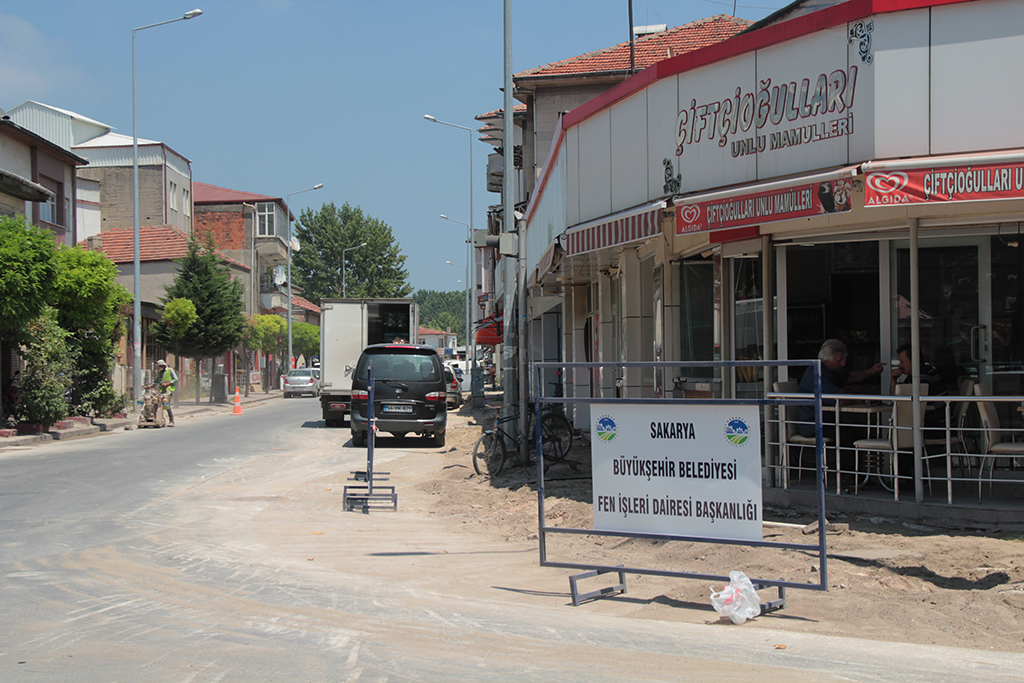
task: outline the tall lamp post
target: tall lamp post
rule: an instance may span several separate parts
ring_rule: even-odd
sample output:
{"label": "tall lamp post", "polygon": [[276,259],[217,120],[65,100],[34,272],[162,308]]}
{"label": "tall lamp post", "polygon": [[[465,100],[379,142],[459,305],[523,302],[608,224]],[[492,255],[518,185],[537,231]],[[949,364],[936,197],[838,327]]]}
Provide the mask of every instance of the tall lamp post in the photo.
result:
{"label": "tall lamp post", "polygon": [[[466,323],[466,347],[467,361],[469,358],[469,348],[471,341],[472,333],[470,319],[470,304],[469,279],[469,265],[465,266],[466,274],[465,288],[466,292]],[[445,263],[457,267],[463,267],[449,260]]]}
{"label": "tall lamp post", "polygon": [[137,122],[136,71],[136,61],[135,38],[138,31],[193,18],[202,14],[202,10],[194,9],[177,18],[132,29],[132,108],[133,130],[133,236],[134,240],[133,255],[134,302],[133,307],[133,397],[137,411],[142,392],[141,379],[142,365],[141,296],[140,251],[139,186],[139,168]]}
{"label": "tall lamp post", "polygon": [[[468,248],[472,249],[473,216],[473,129],[471,128],[439,120],[428,114],[423,117],[429,121],[443,125],[467,131],[469,135],[469,244]],[[471,386],[473,397],[477,396],[475,379],[476,375],[477,363],[475,349],[475,344],[467,344],[467,354],[471,354],[472,361]],[[468,285],[471,292],[474,288],[475,276],[473,259],[469,258],[467,265],[469,270]],[[467,342],[473,342],[471,329],[467,329]]]}
{"label": "tall lamp post", "polygon": [[469,269],[473,263],[472,256],[472,229],[469,224],[449,217],[443,214],[440,214],[440,218],[467,226],[467,277],[465,285],[466,295],[466,348],[467,360],[470,360],[470,344],[472,343],[474,351],[471,357],[475,360],[475,341],[472,336],[471,313],[471,295],[469,275]]}
{"label": "tall lamp post", "polygon": [[323,184],[319,183],[314,186],[306,189],[287,194],[285,199],[288,227],[287,258],[287,279],[288,283],[287,290],[287,326],[288,352],[287,367],[290,372],[293,357],[292,342],[292,278],[291,273],[292,251],[292,243],[291,216],[290,205],[289,201],[291,196],[305,192],[321,189]]}
{"label": "tall lamp post", "polygon": [[366,241],[356,246],[343,249],[343,256],[342,261],[343,271],[342,294],[342,298],[345,298],[346,294],[346,286],[345,282],[346,270],[346,259],[345,254],[350,251],[366,246]]}

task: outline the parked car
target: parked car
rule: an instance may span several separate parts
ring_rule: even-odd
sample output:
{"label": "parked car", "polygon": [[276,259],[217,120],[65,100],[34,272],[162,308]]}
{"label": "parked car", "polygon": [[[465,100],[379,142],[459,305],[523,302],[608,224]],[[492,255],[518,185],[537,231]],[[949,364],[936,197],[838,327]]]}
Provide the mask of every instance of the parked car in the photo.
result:
{"label": "parked car", "polygon": [[374,414],[377,429],[399,437],[414,433],[433,439],[433,446],[444,446],[446,436],[448,387],[441,358],[433,347],[407,344],[379,344],[366,347],[360,355],[352,380],[352,402],[350,416],[350,427],[354,446],[360,447],[366,445],[369,389],[369,367],[374,367]]}
{"label": "parked car", "polygon": [[283,393],[285,398],[295,395],[308,394],[315,396],[319,395],[320,383],[320,379],[311,368],[292,369],[284,378]]}
{"label": "parked car", "polygon": [[447,401],[449,409],[461,407],[462,402],[462,396],[461,383],[451,367],[447,366],[444,368],[447,391]]}

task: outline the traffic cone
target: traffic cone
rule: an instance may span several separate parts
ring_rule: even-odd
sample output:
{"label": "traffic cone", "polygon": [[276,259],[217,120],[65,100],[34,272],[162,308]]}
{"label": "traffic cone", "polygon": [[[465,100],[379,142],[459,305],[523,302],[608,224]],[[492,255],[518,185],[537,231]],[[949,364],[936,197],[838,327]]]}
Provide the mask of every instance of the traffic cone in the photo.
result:
{"label": "traffic cone", "polygon": [[234,407],[232,415],[243,415],[241,407],[241,400],[238,388],[236,386],[236,392],[234,400]]}

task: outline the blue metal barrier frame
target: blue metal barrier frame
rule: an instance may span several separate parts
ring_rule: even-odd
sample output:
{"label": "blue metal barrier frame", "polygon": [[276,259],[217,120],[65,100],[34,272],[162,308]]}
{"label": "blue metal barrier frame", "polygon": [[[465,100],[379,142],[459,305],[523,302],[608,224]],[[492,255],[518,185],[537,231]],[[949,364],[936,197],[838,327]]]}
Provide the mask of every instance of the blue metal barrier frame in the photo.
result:
{"label": "blue metal barrier frame", "polygon": [[[644,568],[551,561],[547,559],[547,534],[588,535],[759,547],[817,552],[819,560],[818,583],[804,583],[775,579],[750,579],[757,586],[828,591],[826,532],[821,365],[820,360],[791,360],[779,361],[746,360],[742,361],[616,362],[585,363],[533,362],[535,377],[534,404],[535,452],[541,454],[541,429],[540,420],[544,404],[553,403],[565,404],[610,405],[636,404],[647,405],[752,405],[764,406],[813,405],[815,417],[818,525],[818,544],[804,544],[697,537],[545,526],[544,458],[536,457],[538,502],[538,533],[540,566],[696,579],[729,582],[730,576]],[[805,399],[757,399],[599,398],[557,397],[544,395],[544,369],[555,368],[566,370],[599,368],[727,368],[753,366],[765,368],[805,366],[813,369],[814,391]]]}

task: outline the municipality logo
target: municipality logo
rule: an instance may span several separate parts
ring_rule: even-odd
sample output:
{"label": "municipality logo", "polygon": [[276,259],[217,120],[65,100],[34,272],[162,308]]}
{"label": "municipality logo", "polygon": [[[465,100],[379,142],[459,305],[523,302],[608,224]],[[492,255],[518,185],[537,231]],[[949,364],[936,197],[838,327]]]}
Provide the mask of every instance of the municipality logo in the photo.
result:
{"label": "municipality logo", "polygon": [[724,433],[728,442],[735,446],[742,446],[749,440],[749,428],[746,422],[739,418],[732,418],[726,422]]}
{"label": "municipality logo", "polygon": [[613,441],[617,433],[617,426],[614,420],[609,416],[605,415],[600,417],[597,422],[596,431],[598,438],[605,442],[609,442]]}

